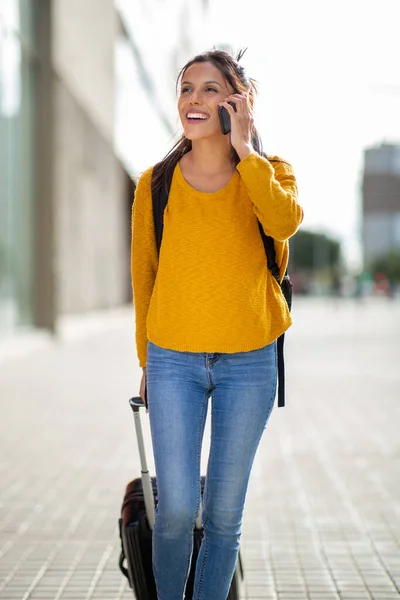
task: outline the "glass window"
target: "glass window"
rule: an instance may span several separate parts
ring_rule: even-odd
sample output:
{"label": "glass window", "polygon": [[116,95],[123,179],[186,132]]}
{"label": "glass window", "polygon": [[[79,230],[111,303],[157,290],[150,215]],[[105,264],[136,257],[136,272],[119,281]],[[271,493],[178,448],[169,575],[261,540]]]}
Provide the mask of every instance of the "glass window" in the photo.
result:
{"label": "glass window", "polygon": [[34,71],[33,34],[30,2],[13,0],[1,0],[0,5],[0,335],[14,332],[18,327],[31,324],[33,320],[32,303],[32,284],[34,264],[32,239],[33,231],[34,171],[33,133],[34,123]]}

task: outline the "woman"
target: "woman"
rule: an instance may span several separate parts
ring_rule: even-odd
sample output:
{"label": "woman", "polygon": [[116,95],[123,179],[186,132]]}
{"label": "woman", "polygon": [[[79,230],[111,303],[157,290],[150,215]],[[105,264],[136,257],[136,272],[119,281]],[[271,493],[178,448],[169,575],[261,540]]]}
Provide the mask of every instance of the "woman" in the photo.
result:
{"label": "woman", "polygon": [[[266,234],[274,238],[277,259],[282,279],[288,262],[288,238],[295,233],[304,215],[297,201],[297,187],[291,166],[277,157],[263,158],[260,139],[253,123],[254,84],[238,61],[225,51],[213,50],[195,57],[182,70],[178,78],[179,93],[178,108],[184,135],[165,159],[164,167],[175,165],[164,221],[162,244],[159,257],[156,249],[151,194],[152,169],[145,171],[138,182],[133,209],[132,270],[138,358],[143,371],[140,394],[143,399],[147,383],[149,414],[158,486],[158,505],[153,537],[153,565],[159,600],[182,600],[190,566],[194,523],[200,507],[200,455],[208,402],[212,398],[212,430],[203,506],[204,535],[196,567],[193,600],[226,600],[237,558],[245,497],[254,456],[274,404],[277,378],[276,340],[292,323],[279,285],[267,267],[265,251],[258,227],[259,219]],[[217,109],[226,107],[231,119],[231,133],[223,136]]]}

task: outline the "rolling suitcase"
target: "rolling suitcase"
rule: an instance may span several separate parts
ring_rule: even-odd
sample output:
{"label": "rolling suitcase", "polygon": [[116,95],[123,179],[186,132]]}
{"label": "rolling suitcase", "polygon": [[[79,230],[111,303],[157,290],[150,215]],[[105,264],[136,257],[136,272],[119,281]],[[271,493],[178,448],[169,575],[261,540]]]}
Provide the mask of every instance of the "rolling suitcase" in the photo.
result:
{"label": "rolling suitcase", "polygon": [[[157,501],[157,495],[156,478],[149,475],[146,458],[139,409],[145,405],[140,397],[133,397],[129,401],[134,414],[136,432],[141,464],[141,477],[133,480],[127,486],[122,506],[119,527],[121,542],[121,550],[119,565],[121,571],[129,581],[129,585],[134,591],[137,600],[157,600],[156,588],[152,568],[152,530],[155,520],[155,505]],[[185,600],[192,600],[196,561],[202,538],[201,513],[199,514],[194,531],[194,546],[191,567],[185,593]],[[243,571],[240,552],[227,600],[240,600],[243,577]],[[201,477],[201,488],[203,494],[205,478]]]}

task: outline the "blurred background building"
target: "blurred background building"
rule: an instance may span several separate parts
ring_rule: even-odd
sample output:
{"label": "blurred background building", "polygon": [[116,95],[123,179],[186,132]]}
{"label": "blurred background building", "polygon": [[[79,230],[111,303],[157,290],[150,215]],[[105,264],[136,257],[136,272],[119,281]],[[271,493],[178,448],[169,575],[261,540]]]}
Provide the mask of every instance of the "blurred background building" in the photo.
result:
{"label": "blurred background building", "polygon": [[[41,328],[56,331],[60,315],[113,307],[132,301],[129,266],[131,211],[134,188],[133,177],[158,160],[169,148],[177,127],[174,88],[179,69],[196,49],[196,35],[207,18],[207,0],[152,2],[136,2],[134,12],[129,1],[98,0],[95,5],[89,0],[3,0],[0,4],[0,337],[14,336],[27,328]],[[167,27],[160,15],[163,11],[175,28]]]}
{"label": "blurred background building", "polygon": [[400,248],[400,145],[383,144],[377,147],[369,148],[365,152],[363,183],[363,245],[364,257],[366,264],[381,255]]}
{"label": "blurred background building", "polygon": [[400,288],[400,145],[384,143],[378,146],[366,149],[364,156],[364,168],[362,190],[362,236],[364,261],[364,278],[372,280],[375,291],[393,294]]}

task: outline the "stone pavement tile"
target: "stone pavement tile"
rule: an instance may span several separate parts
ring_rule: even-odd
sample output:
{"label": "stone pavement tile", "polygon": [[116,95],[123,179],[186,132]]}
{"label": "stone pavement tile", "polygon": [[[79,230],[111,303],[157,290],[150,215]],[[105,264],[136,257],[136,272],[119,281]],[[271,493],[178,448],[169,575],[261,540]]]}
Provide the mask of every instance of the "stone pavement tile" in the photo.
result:
{"label": "stone pavement tile", "polygon": [[273,580],[272,579],[272,574],[267,572],[265,569],[249,570],[247,567],[247,563],[245,563],[246,573],[248,570],[251,574],[251,576],[252,582],[257,583],[268,583]]}
{"label": "stone pavement tile", "polygon": [[274,598],[274,596],[269,593],[269,590],[262,586],[258,587],[259,586],[255,586],[251,585],[253,586],[246,586],[246,591],[247,597],[249,600],[258,599],[269,600],[270,598]]}
{"label": "stone pavement tile", "polygon": [[0,600],[20,600],[24,597],[26,590],[26,588],[22,589],[24,590],[19,590],[15,591],[15,590],[4,591],[0,592]]}
{"label": "stone pavement tile", "polygon": [[362,592],[359,592],[355,594],[351,594],[346,592],[340,594],[340,596],[341,600],[369,600],[371,599],[371,595],[366,591]]}
{"label": "stone pavement tile", "polygon": [[306,595],[306,592],[307,593],[305,588],[302,589],[300,585],[296,587],[291,589],[276,589],[277,594],[281,597],[292,596],[299,596]]}
{"label": "stone pavement tile", "polygon": [[400,593],[395,589],[391,588],[392,589],[388,589],[383,586],[382,588],[375,590],[369,590],[371,595],[375,598],[380,599],[398,597],[400,597]]}
{"label": "stone pavement tile", "polygon": [[58,589],[56,588],[52,590],[46,590],[39,586],[30,594],[29,598],[33,600],[38,600],[41,598],[44,600],[50,599],[53,600],[57,595]]}
{"label": "stone pavement tile", "polygon": [[289,593],[289,594],[277,592],[277,598],[280,600],[305,600],[308,598],[307,594],[308,593],[304,591],[304,592]]}
{"label": "stone pavement tile", "polygon": [[336,592],[336,586],[333,584],[329,584],[323,585],[319,584],[315,585],[306,583],[306,587],[310,594],[311,593],[320,594],[327,593]]}
{"label": "stone pavement tile", "polygon": [[393,582],[388,576],[384,577],[376,577],[372,578],[367,575],[363,578],[363,579],[370,589],[375,590],[380,589],[383,587],[394,589],[395,587]]}
{"label": "stone pavement tile", "polygon": [[291,596],[293,595],[285,596],[287,595],[282,595],[278,593],[276,597],[280,600],[308,600],[307,594],[304,591],[304,595],[297,595]]}
{"label": "stone pavement tile", "polygon": [[322,594],[318,593],[314,594],[312,592],[308,592],[307,599],[308,600],[341,600],[340,596],[337,594],[333,592],[325,592]]}

